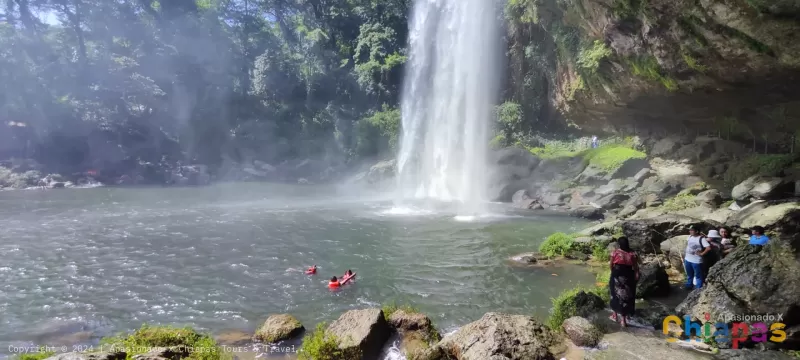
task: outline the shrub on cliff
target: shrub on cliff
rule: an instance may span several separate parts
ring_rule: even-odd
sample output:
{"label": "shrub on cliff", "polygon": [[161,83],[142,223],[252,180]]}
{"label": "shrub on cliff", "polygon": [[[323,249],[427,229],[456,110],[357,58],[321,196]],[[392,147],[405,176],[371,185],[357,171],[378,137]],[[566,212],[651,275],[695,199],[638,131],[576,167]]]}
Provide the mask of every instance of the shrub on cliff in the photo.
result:
{"label": "shrub on cliff", "polygon": [[697,206],[695,200],[695,196],[689,193],[680,194],[669,199],[664,202],[663,209],[672,212],[684,210],[692,208]]}
{"label": "shrub on cliff", "polygon": [[574,236],[559,232],[551,235],[539,246],[539,252],[548,257],[563,256],[567,254],[572,248],[574,240]]}
{"label": "shrub on cliff", "polygon": [[384,315],[385,321],[389,321],[390,316],[395,312],[399,310],[403,310],[407,313],[419,313],[420,311],[412,306],[407,304],[398,306],[396,303],[390,303],[382,306],[382,311]]}
{"label": "shrub on cliff", "polygon": [[40,347],[39,352],[32,353],[28,353],[20,354],[14,357],[15,360],[42,360],[50,357],[56,354],[51,351],[43,351],[45,347]]}
{"label": "shrub on cliff", "polygon": [[608,145],[588,150],[583,156],[585,162],[593,166],[599,168],[609,171],[613,171],[621,167],[627,160],[634,159],[643,159],[647,157],[645,153],[624,145]]}
{"label": "shrub on cliff", "polygon": [[304,338],[298,356],[298,360],[354,360],[360,358],[360,354],[355,354],[345,353],[343,350],[339,349],[338,340],[335,336],[327,333],[325,323],[320,323],[312,333]]}
{"label": "shrub on cliff", "polygon": [[229,355],[223,353],[213,338],[208,335],[199,333],[190,327],[181,328],[166,326],[150,326],[146,324],[139,329],[128,335],[121,335],[102,339],[101,343],[108,347],[115,347],[127,352],[127,359],[131,360],[134,356],[148,352],[151,348],[162,347],[185,346],[189,351],[188,359],[199,360],[210,360],[231,359]]}
{"label": "shrub on cliff", "polygon": [[753,175],[778,176],[794,162],[798,158],[793,154],[756,154],[748,157],[729,169],[724,175],[725,186],[732,188]]}
{"label": "shrub on cliff", "polygon": [[552,300],[553,307],[550,316],[547,321],[547,325],[553,330],[559,330],[565,320],[574,316],[588,317],[604,307],[607,300],[603,298],[602,293],[608,293],[607,285],[605,288],[598,287],[591,289],[581,288],[577,288],[566,290]]}

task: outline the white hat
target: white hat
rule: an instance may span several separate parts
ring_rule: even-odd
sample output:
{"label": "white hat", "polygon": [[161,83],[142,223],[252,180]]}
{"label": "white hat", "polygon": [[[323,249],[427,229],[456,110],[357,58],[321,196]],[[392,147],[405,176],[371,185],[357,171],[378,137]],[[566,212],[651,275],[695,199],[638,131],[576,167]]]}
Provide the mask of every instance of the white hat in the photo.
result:
{"label": "white hat", "polygon": [[708,238],[721,238],[717,230],[710,230],[707,235]]}

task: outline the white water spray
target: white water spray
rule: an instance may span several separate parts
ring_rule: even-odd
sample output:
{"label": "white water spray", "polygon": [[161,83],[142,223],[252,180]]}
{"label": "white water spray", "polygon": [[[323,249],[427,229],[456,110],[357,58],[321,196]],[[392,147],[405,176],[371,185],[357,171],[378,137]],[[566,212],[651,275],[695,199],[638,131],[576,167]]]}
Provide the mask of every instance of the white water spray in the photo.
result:
{"label": "white water spray", "polygon": [[398,187],[402,199],[417,198],[429,198],[460,203],[459,213],[463,215],[481,214],[487,202],[487,152],[490,126],[500,78],[498,55],[502,54],[499,19],[494,0],[415,0],[409,35],[410,56],[407,65],[401,101],[403,129],[398,160]]}

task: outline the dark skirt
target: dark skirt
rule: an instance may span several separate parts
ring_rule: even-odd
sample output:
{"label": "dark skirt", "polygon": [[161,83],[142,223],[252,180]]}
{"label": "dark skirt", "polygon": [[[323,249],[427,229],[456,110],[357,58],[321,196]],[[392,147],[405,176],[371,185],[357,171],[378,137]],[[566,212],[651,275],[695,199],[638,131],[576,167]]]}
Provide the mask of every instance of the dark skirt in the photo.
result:
{"label": "dark skirt", "polygon": [[632,266],[628,265],[614,264],[611,273],[609,288],[611,295],[611,300],[610,305],[613,311],[624,316],[630,316],[635,314],[636,283],[635,272]]}

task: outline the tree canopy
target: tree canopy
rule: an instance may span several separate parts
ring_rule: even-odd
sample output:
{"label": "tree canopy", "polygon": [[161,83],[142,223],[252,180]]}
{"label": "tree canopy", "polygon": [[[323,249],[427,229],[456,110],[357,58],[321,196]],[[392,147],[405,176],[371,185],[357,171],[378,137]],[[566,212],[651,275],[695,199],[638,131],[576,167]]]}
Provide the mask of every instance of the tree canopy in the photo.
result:
{"label": "tree canopy", "polygon": [[46,164],[76,168],[100,167],[130,161],[160,162],[167,161],[198,162],[218,167],[226,161],[260,160],[270,162],[289,158],[335,156],[344,160],[358,156],[370,156],[390,146],[398,128],[399,115],[396,108],[406,41],[408,0],[3,0],[0,8],[0,157],[33,157]]}

